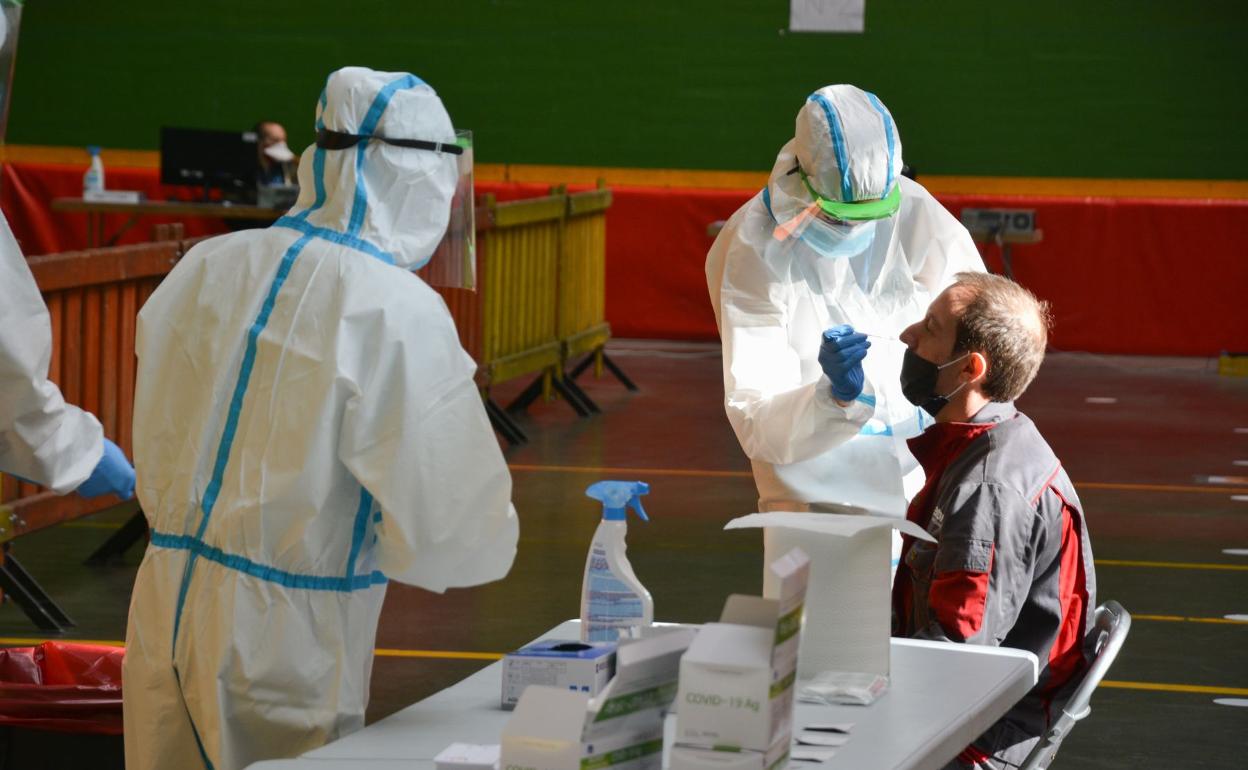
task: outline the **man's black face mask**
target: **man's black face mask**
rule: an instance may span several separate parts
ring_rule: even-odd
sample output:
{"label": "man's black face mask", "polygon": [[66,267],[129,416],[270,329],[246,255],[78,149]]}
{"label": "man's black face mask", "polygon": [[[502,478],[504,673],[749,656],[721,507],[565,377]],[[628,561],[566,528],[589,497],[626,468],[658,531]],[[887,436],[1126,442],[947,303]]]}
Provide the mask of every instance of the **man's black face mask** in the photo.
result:
{"label": "man's black face mask", "polygon": [[942,365],[938,365],[922,358],[908,347],[904,354],[900,378],[903,393],[908,400],[934,417],[948,404],[950,398],[958,392],[967,383],[962,383],[952,392],[943,396],[935,393],[940,370],[960,361],[970,354],[966,353]]}

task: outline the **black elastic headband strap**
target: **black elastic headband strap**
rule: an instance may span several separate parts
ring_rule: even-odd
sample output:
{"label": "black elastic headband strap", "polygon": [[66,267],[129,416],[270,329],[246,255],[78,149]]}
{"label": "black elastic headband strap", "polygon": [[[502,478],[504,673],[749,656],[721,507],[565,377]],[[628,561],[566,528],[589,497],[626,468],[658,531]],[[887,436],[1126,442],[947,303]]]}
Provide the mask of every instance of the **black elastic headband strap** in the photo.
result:
{"label": "black elastic headband strap", "polygon": [[375,135],[365,135],[334,131],[327,129],[319,129],[317,133],[316,144],[319,148],[330,150],[342,150],[357,145],[360,141],[375,140],[396,146],[459,155],[463,154],[464,148],[454,143],[444,143],[415,139],[399,139]]}

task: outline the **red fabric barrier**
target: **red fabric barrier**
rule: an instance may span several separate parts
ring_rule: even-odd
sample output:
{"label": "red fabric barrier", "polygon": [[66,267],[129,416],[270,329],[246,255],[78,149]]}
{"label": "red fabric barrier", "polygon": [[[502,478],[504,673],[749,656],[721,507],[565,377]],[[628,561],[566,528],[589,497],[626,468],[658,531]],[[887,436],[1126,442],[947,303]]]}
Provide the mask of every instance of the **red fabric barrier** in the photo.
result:
{"label": "red fabric barrier", "polygon": [[[1248,288],[1248,200],[1066,198],[950,195],[939,198],[957,217],[964,206],[1034,208],[1045,239],[1039,244],[1012,247],[1015,277],[1053,305],[1055,324],[1052,343],[1057,349],[1115,353],[1212,356],[1223,350],[1248,351],[1248,313],[1243,309]],[[713,340],[717,335],[706,291],[703,264],[712,239],[705,234],[708,223],[726,218],[758,191],[614,186],[614,202],[607,216],[607,317],[616,336]],[[85,216],[48,211],[51,197],[80,195],[82,168],[29,164],[5,166],[0,203],[29,256],[85,246]],[[110,188],[143,190],[153,199],[181,190],[161,188],[155,169],[107,169]],[[550,186],[527,183],[478,182],[477,193],[494,193],[500,201],[545,195]],[[220,220],[188,220],[187,236],[224,231]],[[999,248],[980,247],[991,269],[1001,270]],[[148,237],[146,220],[121,242],[139,241]],[[112,233],[122,219],[114,216],[107,225]]]}
{"label": "red fabric barrier", "polygon": [[[1036,226],[1044,232],[1041,243],[1010,248],[1014,277],[1051,304],[1055,323],[1050,342],[1055,349],[1132,354],[1214,356],[1223,350],[1248,351],[1248,200],[1018,198],[995,196],[941,196],[939,200],[957,216],[965,206],[1035,208]],[[999,247],[980,246],[990,270],[1002,270]]]}
{"label": "red fabric barrier", "polygon": [[122,735],[122,676],[123,648],[88,644],[50,641],[35,647],[0,649],[0,725],[83,734]]}

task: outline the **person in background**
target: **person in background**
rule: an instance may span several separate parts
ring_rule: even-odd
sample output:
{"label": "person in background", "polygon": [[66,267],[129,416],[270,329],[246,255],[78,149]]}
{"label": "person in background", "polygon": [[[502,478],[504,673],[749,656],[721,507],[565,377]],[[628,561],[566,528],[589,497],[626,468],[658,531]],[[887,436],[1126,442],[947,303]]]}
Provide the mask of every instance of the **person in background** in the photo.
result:
{"label": "person in background", "polygon": [[293,166],[296,156],[288,146],[286,130],[279,122],[265,120],[258,122],[253,129],[257,136],[257,186],[287,186],[295,183],[295,175]]}
{"label": "person in background", "polygon": [[902,332],[907,349],[900,382],[908,398],[933,416],[936,423],[908,444],[928,474],[925,485],[909,506],[908,517],[937,539],[933,544],[906,535],[893,595],[894,636],[1018,648],[1035,653],[1041,668],[1038,684],[1001,719],[950,763],[949,769],[997,770],[1020,765],[1071,693],[1092,652],[1086,641],[1094,621],[1095,576],[1090,539],[1081,503],[1062,465],[1033,423],[1013,406],[1038,373],[1045,353],[1049,320],[1047,307],[1024,288],[1002,276],[965,272],[933,301],[925,317]]}
{"label": "person in background", "polygon": [[498,580],[509,572],[519,536],[509,474],[474,381],[476,365],[461,347],[453,319],[439,294],[412,272],[428,262],[447,229],[459,175],[455,129],[436,91],[415,76],[350,67],[331,73],[317,107],[317,144],[301,157],[301,196],[289,214],[267,229],[236,232],[199,243],[176,265],[144,306],[138,320],[135,448],[141,499],[152,536],[136,579],[128,622],[124,698],[126,757],[129,770],[206,767],[233,770],[263,759],[294,757],[363,727],[377,625],[389,579],[439,592]]}
{"label": "person in background", "polygon": [[120,448],[104,436],[101,424],[92,414],[65,402],[59,387],[47,379],[52,352],[52,333],[49,314],[28,265],[6,220],[0,215],[0,471],[49,488],[61,495],[74,491],[87,499],[111,493],[125,500],[133,496],[136,473]]}

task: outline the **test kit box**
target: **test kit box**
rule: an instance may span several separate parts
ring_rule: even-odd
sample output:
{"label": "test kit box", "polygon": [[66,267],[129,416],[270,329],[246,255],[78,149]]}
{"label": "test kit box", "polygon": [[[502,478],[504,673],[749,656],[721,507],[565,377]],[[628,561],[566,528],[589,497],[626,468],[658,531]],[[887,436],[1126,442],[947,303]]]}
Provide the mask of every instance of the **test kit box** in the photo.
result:
{"label": "test kit box", "polygon": [[504,656],[500,703],[505,709],[514,707],[527,687],[533,684],[596,696],[604,689],[614,674],[616,643],[586,643],[575,640],[543,640]]}
{"label": "test kit box", "polygon": [[792,716],[800,629],[810,563],[801,549],[794,549],[769,566],[779,581],[780,595],[777,599],[735,595],[729,597],[719,623],[705,624],[681,660],[678,696],[676,743],[688,749],[725,749],[754,753],[758,756],[724,757],[692,751],[682,753],[682,762],[692,767],[760,763],[764,770],[782,764],[787,758],[792,729]]}
{"label": "test kit box", "polygon": [[787,732],[766,752],[730,749],[725,747],[715,748],[697,747],[679,744],[672,747],[667,770],[780,770],[789,756],[789,736]]}
{"label": "test kit box", "polygon": [[503,733],[501,745],[501,767],[507,770],[660,770],[662,762],[664,715],[676,693],[681,657],[693,639],[692,631],[675,630],[648,638],[621,642],[616,654],[616,674],[597,697],[565,689],[532,685],[523,692]]}

